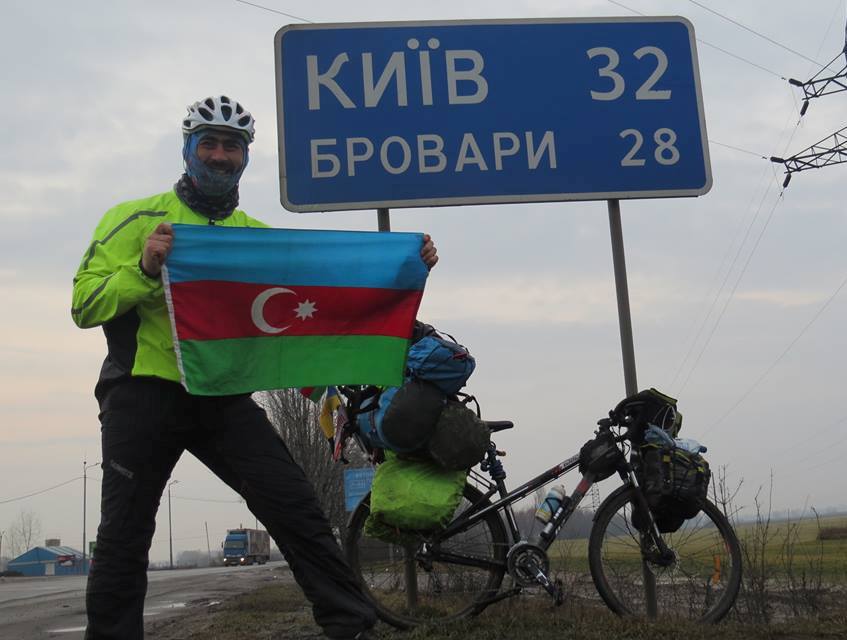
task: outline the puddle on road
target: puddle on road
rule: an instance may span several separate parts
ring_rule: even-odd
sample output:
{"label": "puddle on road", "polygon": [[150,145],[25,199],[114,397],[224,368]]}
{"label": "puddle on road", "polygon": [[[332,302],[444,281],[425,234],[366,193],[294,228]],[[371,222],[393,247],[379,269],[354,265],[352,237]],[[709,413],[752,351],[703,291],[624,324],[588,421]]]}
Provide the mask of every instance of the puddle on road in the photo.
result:
{"label": "puddle on road", "polygon": [[172,603],[166,603],[149,606],[145,609],[144,615],[156,615],[162,610],[170,610],[186,608],[188,606],[186,602],[174,602]]}
{"label": "puddle on road", "polygon": [[47,630],[48,634],[53,634],[74,633],[81,632],[85,631],[86,626],[78,626],[80,627],[75,627],[55,629]]}

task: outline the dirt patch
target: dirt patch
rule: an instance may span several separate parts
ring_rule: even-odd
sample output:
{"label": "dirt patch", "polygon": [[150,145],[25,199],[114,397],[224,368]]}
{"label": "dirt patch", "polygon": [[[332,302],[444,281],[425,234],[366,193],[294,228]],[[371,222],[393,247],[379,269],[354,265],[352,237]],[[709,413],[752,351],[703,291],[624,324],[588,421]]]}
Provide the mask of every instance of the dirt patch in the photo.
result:
{"label": "dirt patch", "polygon": [[158,640],[233,640],[247,638],[254,640],[268,640],[280,638],[289,638],[299,640],[322,638],[320,630],[314,622],[304,597],[296,585],[274,585],[259,588],[252,592],[236,596],[223,602],[193,602],[181,616],[148,623],[145,636]]}

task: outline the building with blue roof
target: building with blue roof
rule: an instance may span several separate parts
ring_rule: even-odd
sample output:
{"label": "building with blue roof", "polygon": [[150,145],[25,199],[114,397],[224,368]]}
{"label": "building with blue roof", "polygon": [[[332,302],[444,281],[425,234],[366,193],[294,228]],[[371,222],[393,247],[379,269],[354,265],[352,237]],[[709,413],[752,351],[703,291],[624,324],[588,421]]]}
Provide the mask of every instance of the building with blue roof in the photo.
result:
{"label": "building with blue roof", "polygon": [[16,571],[25,576],[45,576],[78,575],[87,573],[90,558],[85,559],[85,568],[82,564],[83,560],[81,552],[67,546],[36,546],[10,561],[7,566],[7,571]]}

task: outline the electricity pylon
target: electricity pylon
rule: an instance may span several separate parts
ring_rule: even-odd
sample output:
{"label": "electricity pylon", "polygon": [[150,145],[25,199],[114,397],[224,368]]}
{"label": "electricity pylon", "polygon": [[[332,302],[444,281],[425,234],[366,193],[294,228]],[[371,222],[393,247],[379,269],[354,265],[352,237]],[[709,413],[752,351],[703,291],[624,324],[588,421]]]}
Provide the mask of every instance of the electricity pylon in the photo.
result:
{"label": "electricity pylon", "polygon": [[[834,75],[821,77],[824,72],[828,70],[830,65],[842,55],[840,54],[814,76],[806,82],[802,82],[792,78],[787,81],[792,85],[803,89],[805,97],[800,113],[801,117],[805,114],[808,108],[810,100],[816,98],[846,90],[847,90],[847,64],[839,71]],[[847,60],[847,47],[845,47],[844,55]]]}
{"label": "electricity pylon", "polygon": [[784,164],[786,169],[786,177],[783,183],[783,188],[787,187],[793,173],[809,169],[820,168],[831,165],[847,162],[847,126],[834,133],[797,154],[785,159],[774,156],[770,158],[771,162]]}

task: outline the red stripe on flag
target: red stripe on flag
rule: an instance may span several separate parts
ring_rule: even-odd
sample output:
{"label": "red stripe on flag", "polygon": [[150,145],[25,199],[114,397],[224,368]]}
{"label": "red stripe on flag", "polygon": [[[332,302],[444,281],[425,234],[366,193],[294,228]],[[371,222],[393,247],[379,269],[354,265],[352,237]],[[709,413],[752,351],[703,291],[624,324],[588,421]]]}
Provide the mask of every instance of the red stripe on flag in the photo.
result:
{"label": "red stripe on flag", "polygon": [[217,281],[191,281],[171,284],[171,294],[176,322],[177,337],[181,340],[205,340],[261,336],[374,335],[408,338],[422,297],[422,291],[410,290],[274,285]]}

